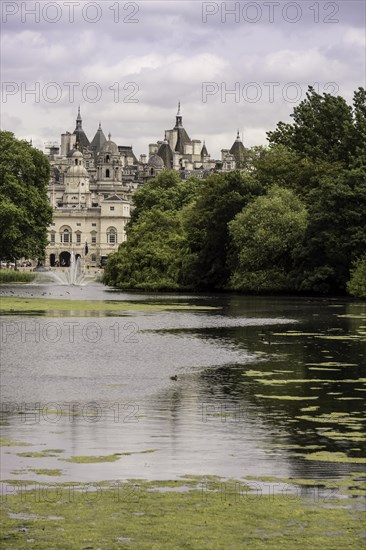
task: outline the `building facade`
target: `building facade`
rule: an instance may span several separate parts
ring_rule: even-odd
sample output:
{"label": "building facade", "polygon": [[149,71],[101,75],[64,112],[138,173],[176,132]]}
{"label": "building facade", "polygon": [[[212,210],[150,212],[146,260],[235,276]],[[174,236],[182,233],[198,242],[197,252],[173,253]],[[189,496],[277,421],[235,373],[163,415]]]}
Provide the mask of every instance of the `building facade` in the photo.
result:
{"label": "building facade", "polygon": [[83,265],[92,267],[103,266],[109,254],[115,252],[120,244],[126,240],[126,226],[130,218],[131,200],[134,191],[165,169],[177,170],[183,180],[193,175],[202,178],[213,172],[231,171],[240,166],[245,154],[245,149],[238,133],[237,137],[231,148],[221,150],[221,160],[212,160],[203,141],[191,139],[184,127],[179,103],[174,128],[165,131],[165,139],[149,145],[149,154],[140,156],[138,161],[131,146],[117,145],[111,138],[110,133],[107,140],[100,124],[91,142],[84,132],[79,107],[74,133],[66,132],[61,135],[61,144],[53,143],[45,144],[49,151],[48,157],[51,165],[51,178],[48,190],[48,196],[53,209],[53,222],[49,228],[49,243],[46,250],[45,266],[69,266],[72,255],[82,258]]}

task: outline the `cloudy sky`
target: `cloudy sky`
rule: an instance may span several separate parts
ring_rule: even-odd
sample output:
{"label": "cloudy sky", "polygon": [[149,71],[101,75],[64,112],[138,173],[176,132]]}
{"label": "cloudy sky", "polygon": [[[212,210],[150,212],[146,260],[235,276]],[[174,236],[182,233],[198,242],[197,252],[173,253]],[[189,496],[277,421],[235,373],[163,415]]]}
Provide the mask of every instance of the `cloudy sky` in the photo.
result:
{"label": "cloudy sky", "polygon": [[239,128],[246,146],[266,144],[266,131],[274,128],[279,120],[288,121],[294,105],[304,97],[309,84],[321,92],[336,93],[350,100],[355,89],[365,85],[365,35],[366,15],[365,2],[361,0],[287,2],[264,0],[253,2],[208,2],[181,0],[123,2],[114,0],[91,2],[83,0],[23,2],[2,0],[2,99],[2,129],[12,130],[18,138],[34,139],[32,143],[43,150],[45,142],[59,142],[61,132],[74,131],[77,108],[80,103],[84,129],[91,141],[100,121],[106,136],[109,132],[119,145],[133,145],[136,154],[148,153],[148,143],[164,139],[164,130],[174,127],[178,99],[182,106],[183,123],[191,138],[205,140],[211,156],[218,158],[221,148],[230,148]]}

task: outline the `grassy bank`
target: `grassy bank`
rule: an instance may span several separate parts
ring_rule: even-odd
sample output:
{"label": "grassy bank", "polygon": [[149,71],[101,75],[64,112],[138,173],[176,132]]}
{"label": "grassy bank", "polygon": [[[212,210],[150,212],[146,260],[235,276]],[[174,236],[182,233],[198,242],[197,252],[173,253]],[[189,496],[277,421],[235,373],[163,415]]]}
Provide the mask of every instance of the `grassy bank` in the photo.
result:
{"label": "grassy bank", "polygon": [[143,303],[138,301],[134,302],[118,301],[97,301],[35,298],[2,297],[0,301],[0,313],[6,313],[39,312],[43,313],[62,312],[76,314],[86,312],[118,312],[122,313],[128,311],[150,311],[173,310],[208,310],[217,309],[212,307],[184,305],[185,304],[160,304],[147,302]]}
{"label": "grassy bank", "polygon": [[1,269],[0,272],[0,284],[13,283],[29,283],[33,281],[35,277],[34,273],[25,272],[21,272],[17,271]]}
{"label": "grassy bank", "polygon": [[[111,489],[111,483],[95,484],[93,488],[76,484],[57,484],[57,488],[51,484],[40,485],[29,482],[29,490],[9,483],[4,501],[2,540],[7,549],[27,548],[31,549],[78,550],[85,548],[107,550],[120,549],[169,550],[176,549],[219,550],[226,548],[255,550],[273,548],[280,550],[296,549],[322,550],[340,548],[364,549],[362,512],[348,510],[344,501],[317,500],[288,494],[270,495],[258,495],[243,484],[233,481],[222,483],[211,478],[209,482],[199,478],[189,478],[176,482],[151,482],[135,481],[127,483],[118,483]],[[8,494],[16,490],[18,494]]]}

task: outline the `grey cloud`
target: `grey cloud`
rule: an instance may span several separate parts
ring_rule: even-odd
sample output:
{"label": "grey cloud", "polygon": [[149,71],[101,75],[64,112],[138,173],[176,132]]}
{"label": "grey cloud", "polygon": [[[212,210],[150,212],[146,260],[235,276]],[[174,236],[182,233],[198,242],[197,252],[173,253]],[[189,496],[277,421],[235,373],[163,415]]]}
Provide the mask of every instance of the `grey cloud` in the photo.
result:
{"label": "grey cloud", "polygon": [[[319,83],[321,93],[329,80],[336,81],[340,93],[351,99],[352,91],[364,83],[365,51],[362,47],[365,7],[364,2],[334,2],[340,6],[337,24],[313,23],[314,14],[309,8],[314,2],[297,1],[305,15],[298,23],[291,24],[280,18],[271,23],[266,18],[254,24],[229,22],[222,24],[219,17],[209,19],[206,24],[201,21],[202,2],[186,0],[174,2],[139,1],[138,24],[113,23],[111,11],[105,10],[115,2],[103,0],[104,17],[95,25],[78,20],[71,24],[62,20],[54,25],[44,21],[22,23],[14,17],[3,25],[2,77],[4,81],[25,82],[30,88],[36,80],[42,85],[54,81],[63,88],[64,94],[58,103],[52,104],[41,98],[38,104],[28,97],[26,103],[21,102],[20,94],[9,98],[2,106],[6,127],[22,137],[33,135],[38,146],[49,140],[58,140],[60,132],[74,129],[77,104],[81,102],[85,128],[91,139],[101,119],[105,133],[110,131],[120,143],[133,144],[136,153],[145,153],[149,142],[164,138],[164,131],[174,124],[177,100],[182,100],[185,127],[192,138],[205,139],[211,153],[217,157],[221,148],[231,146],[237,128],[243,130],[247,146],[266,142],[265,131],[273,128],[279,120],[288,120],[294,104],[284,99],[282,90],[290,82],[297,82],[304,97],[308,84]],[[215,82],[219,87],[223,82],[229,89],[239,82],[241,94],[239,103],[230,94],[223,102],[220,93],[202,102],[202,85],[204,81]],[[110,86],[116,81],[122,86],[128,82],[136,82],[139,87],[138,103],[123,103],[127,92],[122,91],[120,104],[115,103]],[[79,89],[89,81],[95,81],[101,86],[102,98],[96,105],[83,100]],[[264,92],[258,102],[250,102],[241,92],[249,82],[256,82]],[[73,102],[67,97],[63,82],[81,82]],[[272,102],[269,98],[265,82],[280,82]],[[318,2],[320,13],[324,6],[332,2]]]}

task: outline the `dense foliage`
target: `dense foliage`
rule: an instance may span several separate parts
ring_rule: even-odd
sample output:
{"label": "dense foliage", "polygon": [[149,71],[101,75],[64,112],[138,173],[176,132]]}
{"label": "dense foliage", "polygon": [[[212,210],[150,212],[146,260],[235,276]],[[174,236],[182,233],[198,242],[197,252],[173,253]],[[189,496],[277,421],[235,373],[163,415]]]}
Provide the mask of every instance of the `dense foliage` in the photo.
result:
{"label": "dense foliage", "polygon": [[347,289],[351,295],[361,298],[366,298],[366,253],[363,257],[354,262],[354,267],[351,271],[351,276],[350,280],[347,285]]}
{"label": "dense foliage", "polygon": [[17,140],[12,133],[5,131],[0,131],[0,259],[15,260],[23,257],[30,258],[42,258],[47,241],[47,227],[52,220],[52,210],[48,202],[46,189],[49,179],[50,169],[47,157],[40,151],[32,147],[28,142]]}
{"label": "dense foliage", "polygon": [[352,106],[339,96],[317,94],[310,86],[305,100],[295,107],[291,123],[280,122],[275,130],[268,132],[269,147],[246,150],[245,162],[239,171],[213,174],[204,180],[181,181],[175,172],[164,171],[134,195],[135,209],[127,231],[128,239],[108,261],[104,280],[108,284],[131,288],[215,290],[231,289],[247,292],[299,292],[323,294],[348,292],[361,297],[365,295],[366,210],[366,91],[360,87],[355,93]]}

